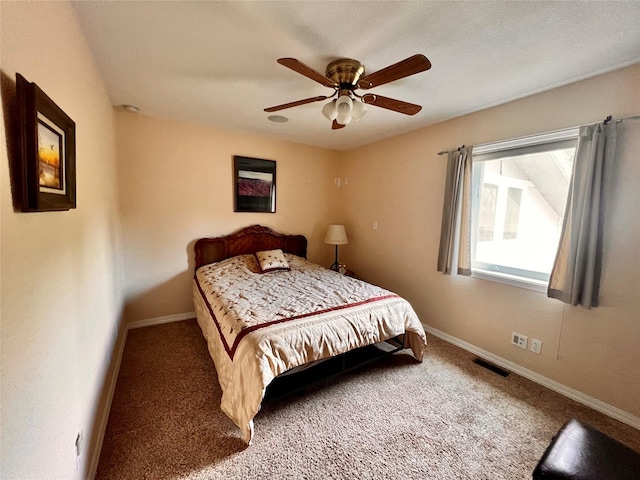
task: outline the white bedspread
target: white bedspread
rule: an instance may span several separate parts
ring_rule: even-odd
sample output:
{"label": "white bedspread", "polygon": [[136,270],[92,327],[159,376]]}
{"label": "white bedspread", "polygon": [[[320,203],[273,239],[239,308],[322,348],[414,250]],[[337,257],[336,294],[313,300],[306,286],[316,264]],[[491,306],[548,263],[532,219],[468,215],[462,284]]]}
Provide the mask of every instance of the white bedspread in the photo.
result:
{"label": "white bedspread", "polygon": [[245,441],[250,444],[253,436],[253,419],[258,412],[267,386],[278,375],[292,368],[385,340],[406,332],[405,347],[410,347],[417,359],[421,361],[426,344],[426,335],[415,313],[409,303],[392,292],[340,274],[293,255],[285,254],[292,271],[279,271],[262,274],[253,255],[242,255],[200,268],[196,274],[193,291],[197,317],[216,367],[222,391],[221,409],[241,428]]}

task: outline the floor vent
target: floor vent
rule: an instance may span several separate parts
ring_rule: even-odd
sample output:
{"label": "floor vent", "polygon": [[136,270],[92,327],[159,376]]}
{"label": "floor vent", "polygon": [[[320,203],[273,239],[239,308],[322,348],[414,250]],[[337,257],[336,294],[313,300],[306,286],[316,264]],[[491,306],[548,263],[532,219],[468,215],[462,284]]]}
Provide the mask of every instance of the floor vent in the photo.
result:
{"label": "floor vent", "polygon": [[473,362],[480,366],[481,366],[491,371],[504,377],[507,377],[509,374],[509,372],[480,358],[476,358]]}

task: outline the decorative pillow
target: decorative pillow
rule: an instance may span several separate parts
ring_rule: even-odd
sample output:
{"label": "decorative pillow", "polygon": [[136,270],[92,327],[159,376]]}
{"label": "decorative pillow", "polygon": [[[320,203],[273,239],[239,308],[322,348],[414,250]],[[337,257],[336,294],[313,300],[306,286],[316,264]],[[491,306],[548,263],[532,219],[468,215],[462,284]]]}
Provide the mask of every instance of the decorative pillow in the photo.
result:
{"label": "decorative pillow", "polygon": [[291,269],[281,249],[275,249],[277,250],[260,251],[255,254],[263,274],[264,273],[283,270],[288,271]]}

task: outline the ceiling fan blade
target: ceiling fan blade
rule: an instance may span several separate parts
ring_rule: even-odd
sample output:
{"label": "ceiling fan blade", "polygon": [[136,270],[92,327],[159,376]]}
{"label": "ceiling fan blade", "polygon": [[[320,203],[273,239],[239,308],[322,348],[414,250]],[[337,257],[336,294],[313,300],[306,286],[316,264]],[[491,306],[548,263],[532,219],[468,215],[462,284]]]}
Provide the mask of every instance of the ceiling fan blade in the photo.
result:
{"label": "ceiling fan blade", "polygon": [[404,60],[361,78],[358,83],[358,88],[365,89],[369,89],[378,86],[406,77],[425,71],[431,68],[431,63],[423,54],[417,54]]}
{"label": "ceiling fan blade", "polygon": [[327,87],[332,88],[338,87],[338,85],[332,80],[312,68],[293,58],[281,58],[276,61],[282,65],[293,70],[298,73]]}
{"label": "ceiling fan blade", "polygon": [[334,119],[332,124],[332,128],[333,130],[340,129],[345,127],[346,126],[339,123]]}
{"label": "ceiling fan blade", "polygon": [[263,109],[266,112],[273,112],[302,105],[315,102],[324,100],[331,97],[325,96],[317,96],[289,103],[271,107]]}
{"label": "ceiling fan blade", "polygon": [[373,105],[390,110],[408,115],[414,115],[421,111],[422,107],[418,105],[390,98],[375,94],[364,94],[361,98],[364,103],[368,105]]}

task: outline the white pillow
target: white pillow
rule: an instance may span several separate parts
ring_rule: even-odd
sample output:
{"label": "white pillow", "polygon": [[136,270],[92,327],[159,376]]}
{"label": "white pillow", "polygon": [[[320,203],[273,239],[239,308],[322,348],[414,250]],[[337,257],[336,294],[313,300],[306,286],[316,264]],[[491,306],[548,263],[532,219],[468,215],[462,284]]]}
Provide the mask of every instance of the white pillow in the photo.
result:
{"label": "white pillow", "polygon": [[289,271],[290,269],[289,265],[281,249],[275,249],[277,250],[260,251],[255,254],[261,269],[262,273],[266,273],[274,271]]}

